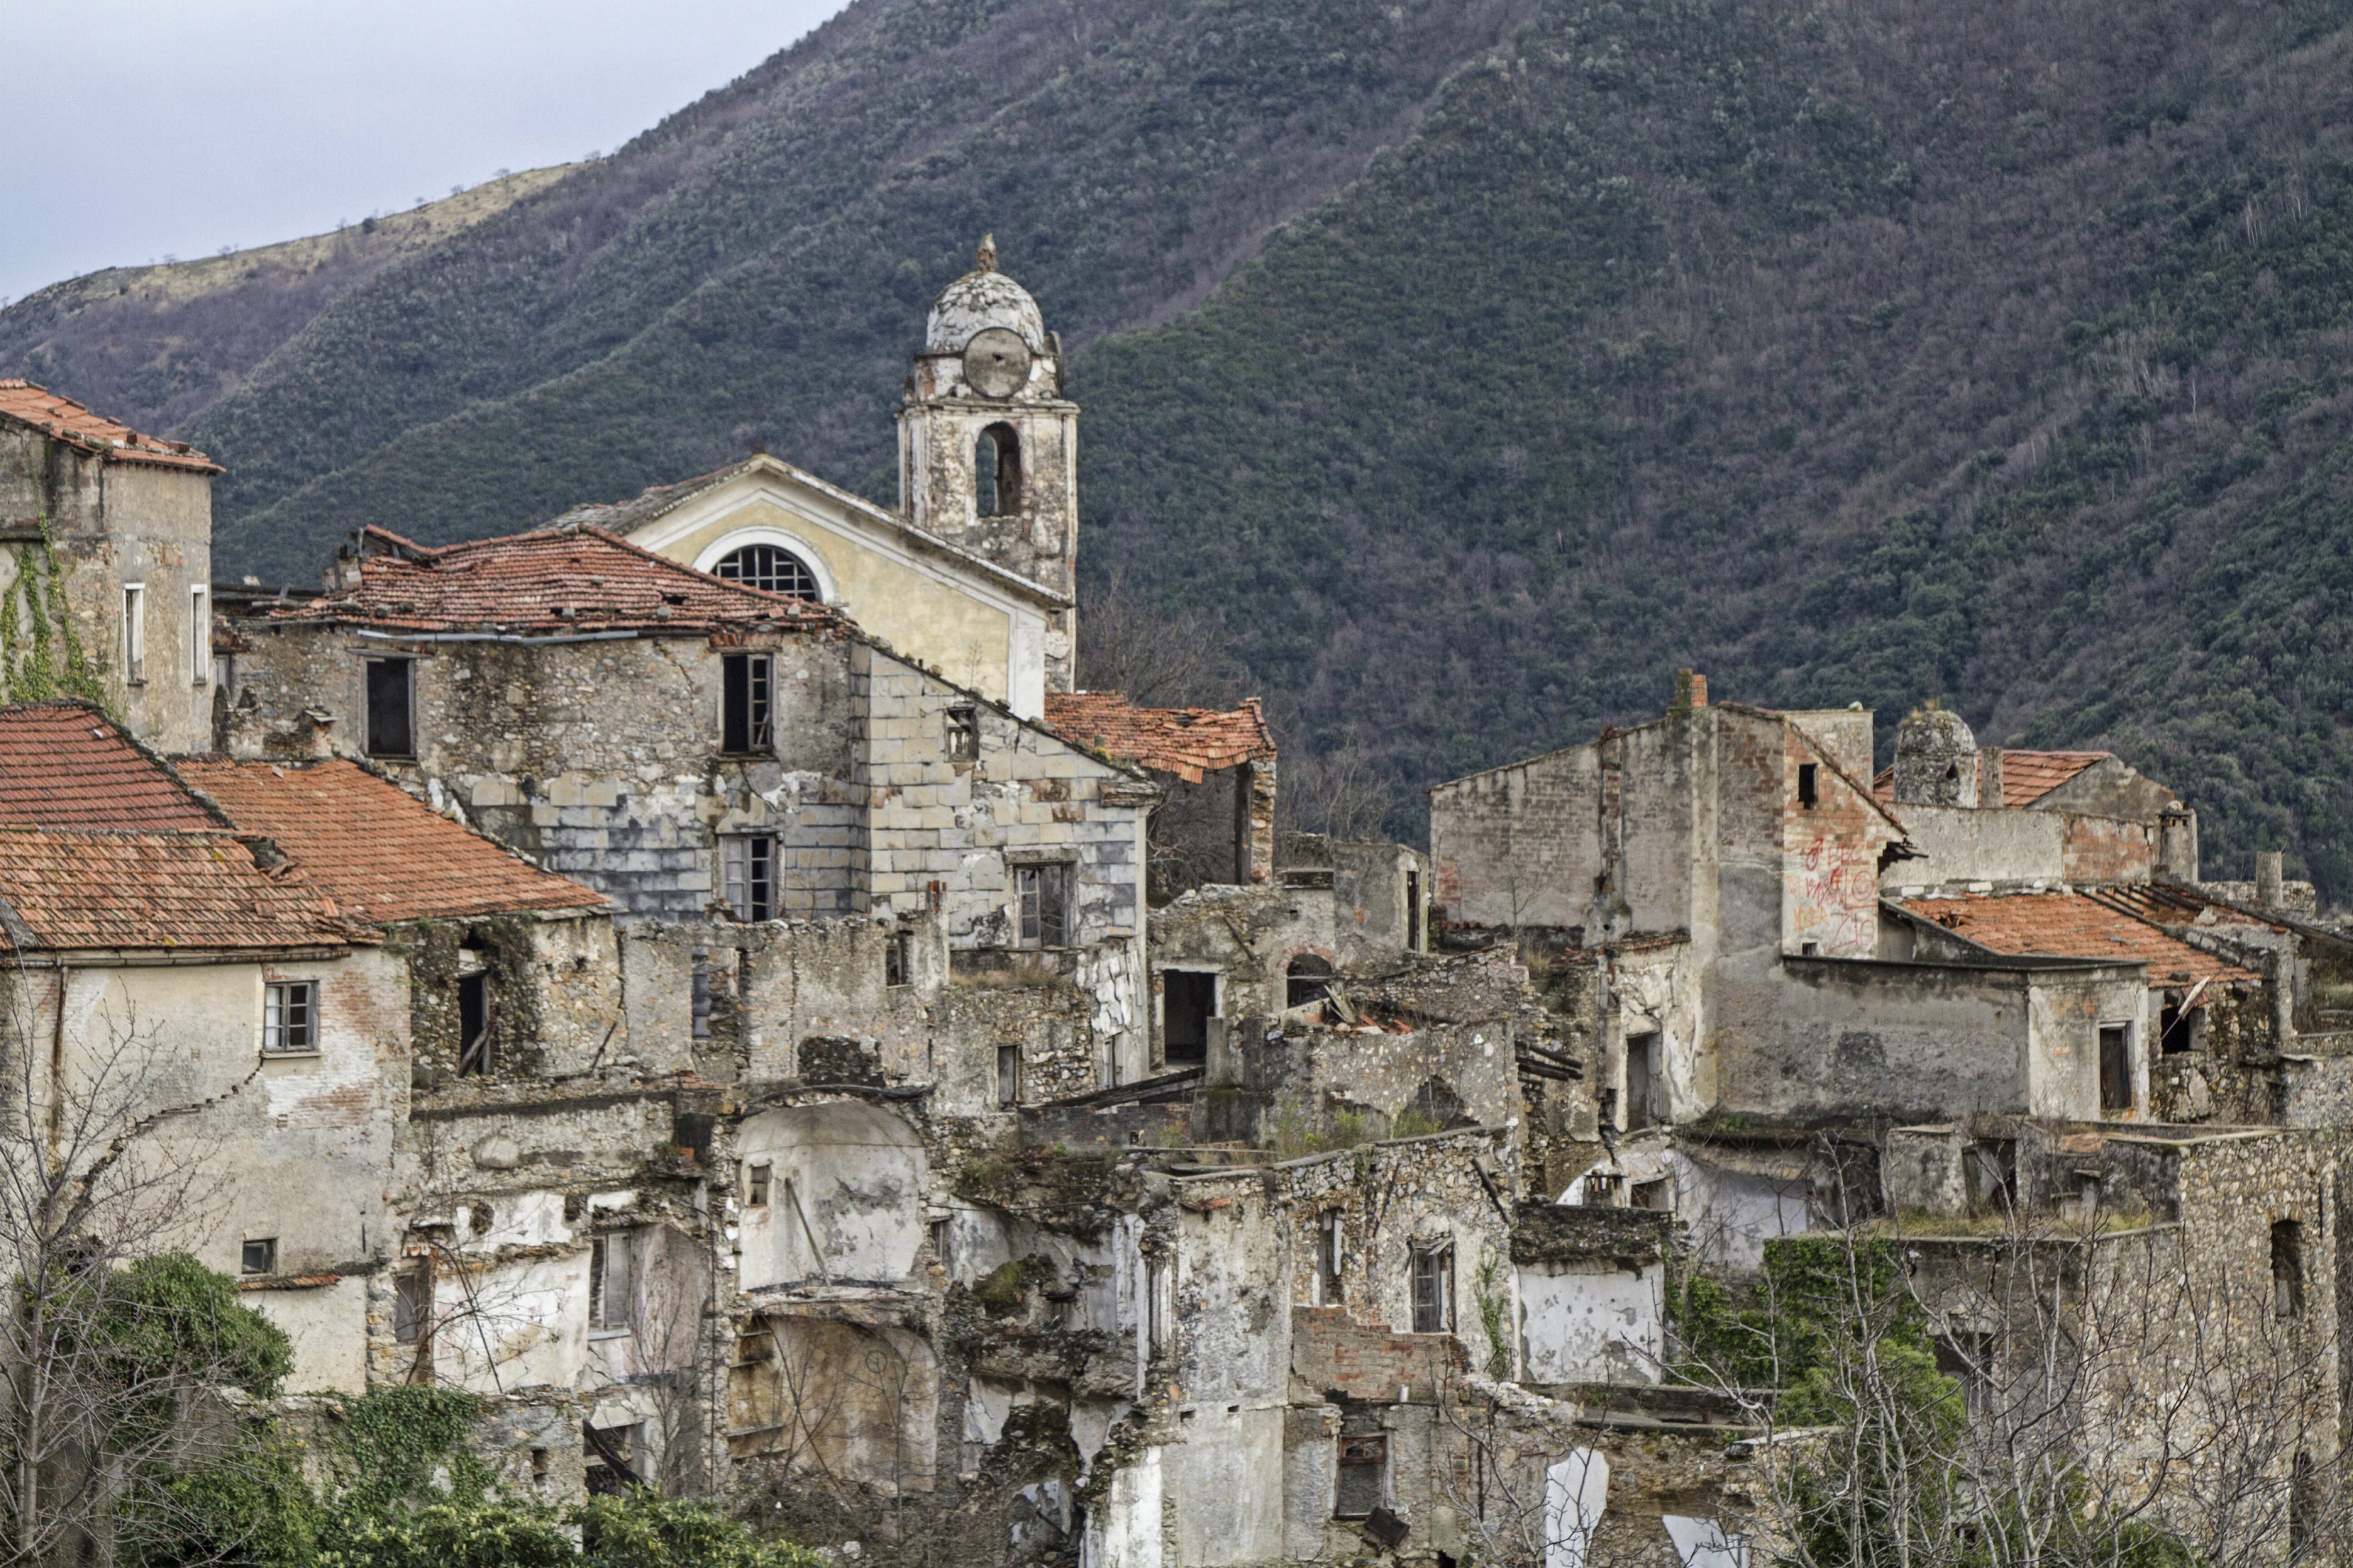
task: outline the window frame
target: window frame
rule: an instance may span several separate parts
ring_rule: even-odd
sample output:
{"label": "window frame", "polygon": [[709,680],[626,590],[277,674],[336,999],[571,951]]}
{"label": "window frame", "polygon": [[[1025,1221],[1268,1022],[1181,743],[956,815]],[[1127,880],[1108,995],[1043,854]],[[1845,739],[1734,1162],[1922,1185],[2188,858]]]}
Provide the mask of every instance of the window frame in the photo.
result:
{"label": "window frame", "polygon": [[1319,1306],[1345,1307],[1345,1209],[1338,1206],[1320,1211],[1316,1216],[1315,1282]]}
{"label": "window frame", "polygon": [[1013,1110],[1020,1104],[1022,1068],[1020,1048],[1017,1043],[999,1043],[997,1053],[997,1110]]}
{"label": "window frame", "polygon": [[772,1206],[772,1195],[774,1182],[774,1162],[768,1159],[752,1160],[744,1161],[744,1205],[747,1209],[766,1209]]}
{"label": "window frame", "polygon": [[1455,1331],[1454,1291],[1455,1279],[1455,1246],[1451,1238],[1413,1245],[1409,1267],[1409,1293],[1414,1333],[1447,1333]]}
{"label": "window frame", "polygon": [[[364,752],[371,758],[412,761],[417,758],[415,666],[417,661],[413,657],[366,655],[363,659]],[[375,684],[379,667],[389,672],[396,670],[400,680],[404,748],[394,748],[389,742],[390,737],[380,737]]]}
{"label": "window frame", "polygon": [[[489,1077],[494,1070],[495,1010],[489,973],[485,968],[462,973],[456,976],[455,999],[459,1022],[456,1054],[458,1074],[461,1077]],[[470,991],[478,997],[479,1028],[473,1037],[468,1037],[465,1020],[469,1010],[467,1000]]]}
{"label": "window frame", "polygon": [[588,1332],[592,1341],[626,1337],[635,1331],[631,1296],[633,1286],[632,1230],[615,1230],[599,1233],[591,1237],[589,1277]]}
{"label": "window frame", "polygon": [[210,594],[208,584],[200,583],[190,585],[190,652],[191,685],[208,686],[212,678]]}
{"label": "window frame", "polygon": [[720,844],[722,897],[733,919],[742,923],[754,923],[777,919],[776,878],[776,837],[773,834],[722,834]]}
{"label": "window frame", "polygon": [[1797,765],[1796,791],[1797,802],[1801,808],[1811,811],[1820,802],[1819,777],[1819,763],[1802,763]]}
{"label": "window frame", "polygon": [[121,655],[125,684],[139,685],[145,682],[146,642],[144,633],[144,616],[147,595],[146,583],[142,582],[121,584],[122,621]]}
{"label": "window frame", "polygon": [[[712,558],[706,570],[712,575],[732,583],[786,597],[820,604],[827,602],[825,580],[805,552],[772,539],[755,538],[744,541]],[[801,593],[790,588],[764,587],[755,580],[756,574],[744,574],[745,563],[738,559],[755,550],[770,550],[787,560],[799,576],[807,579],[808,592]]]}
{"label": "window frame", "polygon": [[775,655],[769,651],[743,651],[723,653],[720,700],[720,755],[733,757],[769,756],[775,754]]}
{"label": "window frame", "polygon": [[979,711],[976,704],[963,703],[951,705],[943,710],[943,745],[944,757],[951,763],[977,762],[980,752],[980,732]]}
{"label": "window frame", "polygon": [[[2100,1118],[2106,1119],[2132,1111],[2138,1105],[2133,1023],[2126,1021],[2100,1021],[2095,1026],[2095,1063],[2099,1079],[2097,1087]],[[2109,1042],[2112,1037],[2117,1040],[2116,1078],[2123,1097],[2119,1100],[2111,1098]]]}
{"label": "window frame", "polygon": [[884,984],[886,989],[902,988],[913,984],[913,969],[912,933],[904,931],[886,932],[884,950]]}
{"label": "window frame", "polygon": [[432,1341],[432,1275],[422,1259],[393,1271],[393,1333],[396,1345],[429,1347]]}
{"label": "window frame", "polygon": [[274,1236],[266,1237],[241,1237],[240,1273],[241,1277],[269,1277],[279,1274],[280,1238]]}
{"label": "window frame", "polygon": [[[293,1058],[320,1055],[320,985],[315,979],[290,979],[265,980],[261,1035],[261,1053],[267,1058]],[[287,1017],[290,1004],[299,1003],[301,1040],[290,1039],[291,1027]]]}
{"label": "window frame", "polygon": [[1023,949],[1043,950],[1074,946],[1074,867],[1070,861],[1035,861],[1014,866],[1015,944]]}

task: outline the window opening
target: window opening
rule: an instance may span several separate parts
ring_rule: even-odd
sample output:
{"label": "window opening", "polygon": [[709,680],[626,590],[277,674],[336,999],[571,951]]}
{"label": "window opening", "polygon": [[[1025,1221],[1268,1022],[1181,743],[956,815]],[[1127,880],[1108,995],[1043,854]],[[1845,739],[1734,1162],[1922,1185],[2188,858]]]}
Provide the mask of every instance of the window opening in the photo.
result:
{"label": "window opening", "polygon": [[480,972],[460,976],[457,985],[459,1036],[458,1070],[462,1077],[487,1074],[491,1068],[491,1016],[487,973]]}
{"label": "window opening", "polygon": [[930,1221],[927,1227],[929,1240],[935,1258],[944,1268],[951,1267],[950,1241],[951,1237],[951,1222],[945,1218]]}
{"label": "window opening", "polygon": [[190,668],[192,683],[200,685],[209,683],[211,672],[211,632],[208,587],[199,584],[191,587],[190,645]]}
{"label": "window opening", "polygon": [[1172,970],[1163,971],[1163,1032],[1165,1062],[1171,1066],[1206,1063],[1209,1019],[1217,1015],[1217,977],[1216,973]]}
{"label": "window opening", "polygon": [[2098,1032],[2100,1093],[2100,1105],[2104,1112],[2129,1110],[2134,1103],[2132,1063],[2129,1044],[2129,1026],[2126,1025],[2102,1025]]}
{"label": "window opening", "polygon": [[1409,951],[1421,952],[1425,946],[1420,874],[1418,868],[1410,868],[1406,872],[1407,946]]}
{"label": "window opening", "polygon": [[245,1239],[242,1244],[241,1272],[250,1275],[271,1275],[278,1272],[278,1241],[276,1237]]}
{"label": "window opening", "polygon": [[588,1460],[585,1473],[586,1488],[590,1495],[622,1495],[640,1482],[636,1468],[637,1426],[600,1428],[584,1423],[584,1436]]}
{"label": "window opening", "polygon": [[773,656],[760,653],[723,655],[723,680],[722,749],[724,753],[741,755],[773,751]]}
{"label": "window opening", "polygon": [[413,661],[403,658],[365,660],[366,750],[370,756],[407,758],[414,755],[413,718]]}
{"label": "window opening", "polygon": [[892,932],[886,937],[884,961],[886,988],[903,986],[912,983],[912,936],[906,932]]}
{"label": "window opening", "polygon": [[1630,1189],[1630,1208],[1659,1212],[1671,1211],[1673,1207],[1672,1181],[1666,1177],[1633,1184]]}
{"label": "window opening", "polygon": [[1010,425],[997,422],[981,431],[976,448],[976,512],[981,517],[1009,515],[1020,510],[1022,471],[1018,436]]}
{"label": "window opening", "polygon": [[766,1161],[747,1165],[746,1188],[746,1207],[764,1208],[769,1205],[772,1179],[772,1165]]}
{"label": "window opening", "polygon": [[1657,1091],[1659,1033],[1655,1031],[1644,1031],[1627,1036],[1625,1045],[1626,1097],[1624,1127],[1629,1131],[1653,1126],[1659,1119],[1656,1102]]}
{"label": "window opening", "polygon": [[316,1050],[316,987],[313,982],[293,981],[269,983],[265,989],[263,1049],[270,1053],[305,1053]]}
{"label": "window opening", "polygon": [[1966,1154],[1966,1172],[1970,1209],[1977,1214],[2001,1214],[2015,1208],[2017,1189],[2015,1142],[2008,1140],[1989,1140],[1969,1145]]}
{"label": "window opening", "polygon": [[1982,1415],[1992,1407],[1994,1337],[1986,1333],[1958,1332],[1933,1342],[1936,1370],[1958,1384],[1964,1392],[1965,1409],[1972,1415]]}
{"label": "window opening", "polygon": [[711,991],[709,954],[706,949],[697,948],[691,952],[690,966],[690,1000],[691,1037],[695,1039],[707,1039],[711,1035],[712,994]]}
{"label": "window opening", "polygon": [[394,1331],[396,1343],[406,1345],[423,1343],[427,1338],[430,1314],[429,1277],[421,1264],[403,1268],[394,1276]]}
{"label": "window opening", "polygon": [[1335,1208],[1324,1212],[1318,1216],[1316,1235],[1317,1281],[1319,1304],[1336,1308],[1345,1305],[1343,1274],[1345,1235],[1345,1211]]}
{"label": "window opening", "polygon": [[997,1102],[1000,1109],[1010,1109],[1018,1103],[1019,1092],[1019,1052],[1017,1045],[1000,1045],[997,1052]]}
{"label": "window opening", "polygon": [[947,758],[952,762],[976,760],[980,751],[978,711],[975,705],[960,704],[944,709],[944,746]]}
{"label": "window opening", "polygon": [[2290,1563],[2310,1562],[2316,1540],[2316,1517],[2321,1510],[2322,1501],[2313,1460],[2309,1453],[2298,1452],[2292,1459],[2288,1504],[2288,1543]]}
{"label": "window opening", "polygon": [[2271,1226],[2271,1253],[2274,1316],[2284,1319],[2301,1317],[2304,1307],[2304,1268],[2301,1223],[2293,1219],[2277,1221]]}
{"label": "window opening", "polygon": [[1453,1330],[1453,1249],[1451,1243],[1416,1248],[1412,1258],[1411,1279],[1413,1329],[1415,1332],[1445,1332]]}
{"label": "window opening", "polygon": [[1018,868],[1015,883],[1018,904],[1018,940],[1021,946],[1047,948],[1066,946],[1069,942],[1069,909],[1070,867],[1066,865],[1040,865]]}
{"label": "window opening", "polygon": [[775,839],[771,835],[731,836],[723,839],[723,889],[725,901],[736,920],[746,921],[763,921],[775,918],[774,888]]}
{"label": "window opening", "polygon": [[621,1234],[594,1237],[591,1246],[589,1327],[598,1331],[625,1331],[629,1325],[630,1258],[628,1237]]}
{"label": "window opening", "polygon": [[712,568],[714,576],[760,590],[805,600],[820,601],[822,596],[818,579],[807,564],[792,552],[773,544],[758,543],[743,546],[722,557]]}
{"label": "window opening", "polygon": [[1801,806],[1810,809],[1818,803],[1818,763],[1800,763],[1797,771],[1798,801]]}
{"label": "window opening", "polygon": [[1335,1494],[1334,1517],[1342,1519],[1365,1518],[1382,1506],[1386,1491],[1388,1437],[1386,1432],[1342,1436]]}
{"label": "window opening", "polygon": [[123,589],[123,614],[122,657],[125,678],[130,682],[140,682],[145,679],[143,615],[146,594],[143,584],[126,584]]}
{"label": "window opening", "polygon": [[1296,1008],[1321,1003],[1327,995],[1334,971],[1330,963],[1316,953],[1301,953],[1293,958],[1286,968],[1285,1009]]}
{"label": "window opening", "polygon": [[2194,1011],[2184,1010],[2179,998],[2168,995],[2163,1003],[2160,1015],[2160,1052],[2168,1055],[2188,1052],[2193,1048],[2193,1031]]}

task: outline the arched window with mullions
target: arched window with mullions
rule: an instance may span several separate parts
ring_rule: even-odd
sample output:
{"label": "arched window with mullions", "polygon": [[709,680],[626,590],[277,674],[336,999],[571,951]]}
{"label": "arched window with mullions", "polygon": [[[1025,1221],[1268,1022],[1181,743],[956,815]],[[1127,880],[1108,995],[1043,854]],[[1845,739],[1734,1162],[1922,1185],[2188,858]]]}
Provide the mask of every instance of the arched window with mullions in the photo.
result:
{"label": "arched window with mullions", "polygon": [[767,592],[813,601],[821,601],[822,595],[818,578],[806,563],[790,551],[773,544],[754,543],[734,549],[712,564],[712,571],[718,577]]}

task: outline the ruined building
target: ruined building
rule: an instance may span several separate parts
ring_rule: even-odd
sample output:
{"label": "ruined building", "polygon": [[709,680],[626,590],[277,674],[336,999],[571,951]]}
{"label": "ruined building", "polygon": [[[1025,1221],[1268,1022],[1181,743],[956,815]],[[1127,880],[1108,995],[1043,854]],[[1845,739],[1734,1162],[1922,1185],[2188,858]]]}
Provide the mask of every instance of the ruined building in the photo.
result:
{"label": "ruined building", "polygon": [[[1277,752],[1261,711],[1140,708],[1075,668],[1078,425],[1056,336],[989,253],[931,310],[900,414],[900,496],[863,500],[765,455],[505,537],[429,547],[376,529],[356,537],[314,592],[207,584],[207,460],[35,388],[0,386],[7,602],[47,629],[8,666],[20,701],[0,711],[0,931],[19,975],[5,1044],[90,1068],[132,1058],[160,1138],[223,1179],[175,1233],[294,1336],[301,1389],[447,1382],[492,1396],[477,1445],[515,1488],[551,1497],[637,1482],[707,1495],[807,1542],[901,1561],[1177,1568],[1597,1552],[1715,1565],[1761,1486],[1748,1438],[1672,1375],[1678,1271],[1751,1278],[1782,1240],[1873,1213],[1971,1219],[1999,1203],[2149,1219],[2114,1244],[2294,1252],[2297,1290],[2334,1279],[2343,942],[2266,880],[2263,896],[2199,882],[2194,814],[2113,756],[1980,749],[1954,714],[1915,714],[1876,773],[1871,714],[1714,704],[1693,676],[1661,719],[1434,789],[1430,849],[1276,833]],[[1936,1255],[1957,1348],[1991,1334],[1965,1225]]]}

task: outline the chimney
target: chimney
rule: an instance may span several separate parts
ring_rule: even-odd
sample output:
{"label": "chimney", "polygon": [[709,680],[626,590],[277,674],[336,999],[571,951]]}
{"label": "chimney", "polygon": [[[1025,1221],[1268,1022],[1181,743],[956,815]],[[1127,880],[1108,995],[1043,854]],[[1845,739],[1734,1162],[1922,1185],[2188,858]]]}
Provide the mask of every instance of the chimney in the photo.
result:
{"label": "chimney", "polygon": [[2159,834],[2159,864],[2168,877],[2178,882],[2195,886],[2200,879],[2197,813],[2176,800],[2161,814]]}
{"label": "chimney", "polygon": [[303,710],[300,716],[300,734],[305,756],[312,760],[324,760],[333,756],[332,731],[336,720],[332,713],[317,705]]}
{"label": "chimney", "polygon": [[1977,804],[1980,808],[1998,809],[2004,805],[2003,754],[2000,747],[1982,747],[1978,753],[1979,772]]}
{"label": "chimney", "polygon": [[1706,708],[1707,704],[1706,677],[1702,673],[1688,668],[1676,671],[1675,695],[1672,711],[1680,712]]}
{"label": "chimney", "polygon": [[2278,851],[2257,852],[2255,858],[2255,881],[2256,901],[2263,908],[2268,910],[2280,909],[2283,904],[2283,853]]}

